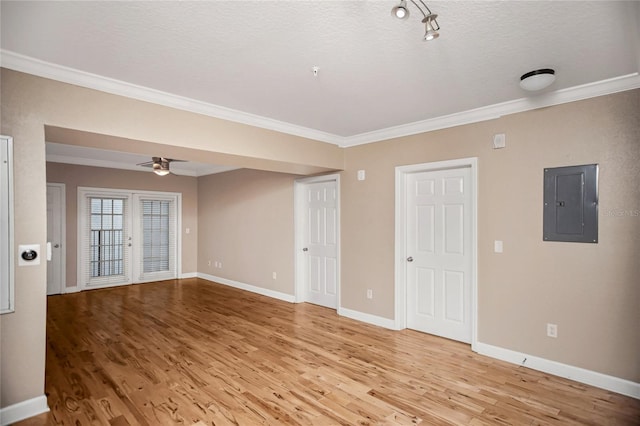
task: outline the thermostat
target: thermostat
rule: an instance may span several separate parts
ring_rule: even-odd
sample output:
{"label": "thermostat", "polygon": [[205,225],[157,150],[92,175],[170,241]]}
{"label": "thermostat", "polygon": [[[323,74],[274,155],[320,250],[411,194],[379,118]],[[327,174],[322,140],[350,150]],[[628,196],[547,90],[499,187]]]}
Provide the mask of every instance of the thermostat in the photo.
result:
{"label": "thermostat", "polygon": [[30,244],[26,245],[19,245],[18,266],[34,266],[40,264],[40,255],[39,257],[40,249],[40,244]]}

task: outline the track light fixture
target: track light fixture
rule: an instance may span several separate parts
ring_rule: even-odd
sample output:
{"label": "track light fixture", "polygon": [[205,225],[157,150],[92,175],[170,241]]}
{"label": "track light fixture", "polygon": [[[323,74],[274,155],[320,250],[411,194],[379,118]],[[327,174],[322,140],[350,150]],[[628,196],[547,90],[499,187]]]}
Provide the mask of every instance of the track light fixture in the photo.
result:
{"label": "track light fixture", "polygon": [[[438,15],[431,12],[428,6],[424,2],[423,0],[418,0],[419,4],[414,0],[410,0],[417,9],[422,13],[423,17],[422,21],[425,25],[425,34],[423,38],[424,41],[429,41],[439,37],[439,33],[438,32],[440,28],[436,19]],[[392,8],[391,15],[397,19],[406,20],[410,15],[406,0],[401,0],[399,4]]]}
{"label": "track light fixture", "polygon": [[392,16],[398,19],[405,20],[409,17],[410,13],[407,7],[407,3],[406,0],[401,0],[401,2],[396,6],[392,8],[391,13]]}

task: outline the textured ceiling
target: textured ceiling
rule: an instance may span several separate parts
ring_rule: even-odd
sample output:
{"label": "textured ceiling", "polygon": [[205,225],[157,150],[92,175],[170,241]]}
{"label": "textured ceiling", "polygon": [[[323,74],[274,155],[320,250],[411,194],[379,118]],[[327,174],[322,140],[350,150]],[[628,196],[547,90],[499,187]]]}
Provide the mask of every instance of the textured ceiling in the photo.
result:
{"label": "textured ceiling", "polygon": [[[438,1],[426,3],[439,17],[441,38],[424,43],[420,13],[410,4],[411,18],[402,22],[389,16],[395,1],[327,1],[61,2],[1,1],[1,46],[3,50],[94,74],[343,137],[347,137],[532,96],[519,88],[519,77],[529,70],[550,67],[557,70],[557,80],[549,90],[559,90],[638,72],[640,60],[639,2],[527,1]],[[317,78],[312,73],[313,66],[320,67]]]}

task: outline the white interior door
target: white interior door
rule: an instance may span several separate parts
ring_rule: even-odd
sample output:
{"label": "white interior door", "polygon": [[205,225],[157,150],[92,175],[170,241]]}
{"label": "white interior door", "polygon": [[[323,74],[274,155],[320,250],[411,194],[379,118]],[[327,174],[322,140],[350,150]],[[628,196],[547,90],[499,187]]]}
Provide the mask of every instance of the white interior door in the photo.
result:
{"label": "white interior door", "polygon": [[323,181],[302,183],[299,189],[302,195],[301,210],[302,219],[301,254],[302,271],[301,275],[303,300],[308,302],[335,309],[338,305],[339,261],[338,257],[339,245],[339,227],[338,186],[337,179]]}
{"label": "white interior door", "polygon": [[406,315],[407,327],[421,331],[469,343],[472,336],[471,305],[472,249],[471,229],[472,219],[470,173],[469,166],[454,169],[420,172],[409,174],[406,181],[406,255]]}
{"label": "white interior door", "polygon": [[51,184],[47,183],[47,240],[51,248],[51,260],[47,262],[47,294],[50,295],[63,293],[66,286],[65,279],[65,252],[66,248],[65,235],[65,184]]}

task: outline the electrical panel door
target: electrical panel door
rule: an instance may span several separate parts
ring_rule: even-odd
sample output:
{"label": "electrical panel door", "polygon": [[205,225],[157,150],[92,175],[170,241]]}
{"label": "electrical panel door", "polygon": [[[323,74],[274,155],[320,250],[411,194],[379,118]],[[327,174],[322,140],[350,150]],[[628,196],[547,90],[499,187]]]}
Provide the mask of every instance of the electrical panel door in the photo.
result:
{"label": "electrical panel door", "polygon": [[598,164],[552,168],[545,168],[544,173],[544,201],[543,224],[543,240],[548,241],[558,241],[598,243]]}

